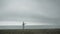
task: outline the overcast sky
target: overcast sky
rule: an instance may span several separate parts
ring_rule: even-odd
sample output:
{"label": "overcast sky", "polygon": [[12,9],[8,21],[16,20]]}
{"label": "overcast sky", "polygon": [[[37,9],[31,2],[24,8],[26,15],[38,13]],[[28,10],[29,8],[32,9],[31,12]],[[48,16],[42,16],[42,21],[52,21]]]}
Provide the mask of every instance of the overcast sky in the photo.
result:
{"label": "overcast sky", "polygon": [[60,0],[0,0],[0,25],[20,25],[24,20],[26,24],[27,22],[29,26],[30,25],[32,24],[33,26],[34,24],[37,25],[60,25]]}

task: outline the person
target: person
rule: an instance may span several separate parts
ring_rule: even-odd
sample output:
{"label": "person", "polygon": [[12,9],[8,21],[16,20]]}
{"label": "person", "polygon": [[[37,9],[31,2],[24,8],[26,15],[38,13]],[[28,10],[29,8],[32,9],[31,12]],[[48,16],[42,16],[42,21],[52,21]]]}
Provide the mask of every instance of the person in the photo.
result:
{"label": "person", "polygon": [[23,27],[23,31],[24,29],[24,25],[25,27],[24,21],[22,25]]}

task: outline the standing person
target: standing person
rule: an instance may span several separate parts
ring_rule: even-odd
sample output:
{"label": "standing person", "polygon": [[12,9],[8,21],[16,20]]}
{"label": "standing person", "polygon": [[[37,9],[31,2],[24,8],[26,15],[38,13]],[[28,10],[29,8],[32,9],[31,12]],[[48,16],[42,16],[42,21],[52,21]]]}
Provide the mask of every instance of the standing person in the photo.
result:
{"label": "standing person", "polygon": [[24,21],[22,25],[23,27],[23,31],[25,26],[25,25]]}

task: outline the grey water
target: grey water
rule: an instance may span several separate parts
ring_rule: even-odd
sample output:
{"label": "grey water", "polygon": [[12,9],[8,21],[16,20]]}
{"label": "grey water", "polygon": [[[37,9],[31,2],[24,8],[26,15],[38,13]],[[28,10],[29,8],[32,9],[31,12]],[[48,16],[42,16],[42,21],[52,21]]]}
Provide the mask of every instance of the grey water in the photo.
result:
{"label": "grey water", "polygon": [[[24,29],[60,29],[60,26],[58,25],[27,25],[27,27],[26,25]],[[22,29],[23,27],[22,26],[18,26],[14,25],[16,26],[10,25],[12,26],[0,26],[0,29]]]}

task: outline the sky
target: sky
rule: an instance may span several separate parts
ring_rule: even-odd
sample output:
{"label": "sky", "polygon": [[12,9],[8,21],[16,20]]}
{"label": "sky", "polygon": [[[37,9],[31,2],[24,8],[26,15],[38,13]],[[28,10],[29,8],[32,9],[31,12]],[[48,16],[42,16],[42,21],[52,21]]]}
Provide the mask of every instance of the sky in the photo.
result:
{"label": "sky", "polygon": [[21,25],[23,21],[27,24],[25,25],[59,25],[60,27],[60,0],[0,0],[0,26],[3,25]]}

